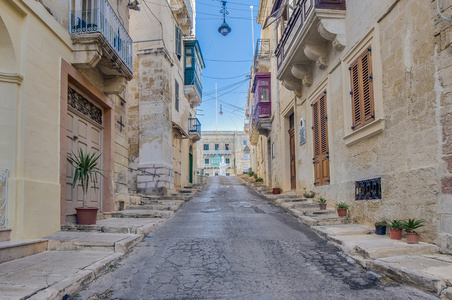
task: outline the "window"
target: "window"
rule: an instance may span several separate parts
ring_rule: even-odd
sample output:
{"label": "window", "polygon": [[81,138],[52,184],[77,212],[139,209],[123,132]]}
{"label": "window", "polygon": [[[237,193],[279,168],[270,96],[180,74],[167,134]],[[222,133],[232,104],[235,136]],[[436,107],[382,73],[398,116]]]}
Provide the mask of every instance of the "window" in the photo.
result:
{"label": "window", "polygon": [[326,90],[320,97],[316,99],[312,105],[313,119],[313,124],[314,156],[313,160],[314,166],[314,171],[315,179],[314,186],[328,185],[330,181],[329,172],[329,157],[328,138],[327,121]]}
{"label": "window", "polygon": [[230,176],[230,173],[228,172],[226,172],[226,176]]}
{"label": "window", "polygon": [[230,164],[230,158],[226,158],[225,161],[226,164]]}
{"label": "window", "polygon": [[269,100],[268,88],[261,88],[261,97],[260,102],[268,102]]}
{"label": "window", "polygon": [[247,141],[245,140],[243,140],[243,145],[247,145]]}
{"label": "window", "polygon": [[179,84],[176,79],[175,84],[175,107],[176,111],[180,112],[179,111]]}
{"label": "window", "polygon": [[175,29],[175,52],[178,57],[179,61],[181,57],[182,47],[182,34],[181,29],[176,26]]}
{"label": "window", "polygon": [[209,172],[205,172],[205,176],[209,176]]}
{"label": "window", "polygon": [[355,130],[360,128],[374,121],[375,118],[372,79],[371,49],[370,47],[356,59],[349,68],[350,72],[351,92],[350,90],[352,105],[352,129]]}
{"label": "window", "polygon": [[209,144],[204,144],[203,146],[203,150],[209,150]]}
{"label": "window", "polygon": [[250,158],[250,153],[244,153],[243,159],[245,160],[249,160]]}
{"label": "window", "polygon": [[185,68],[191,68],[192,66],[192,58],[193,60],[192,56],[185,56]]}
{"label": "window", "polygon": [[274,141],[271,146],[271,150],[272,158],[275,158],[274,147]]}
{"label": "window", "polygon": [[206,158],[205,160],[205,164],[208,165],[209,163],[209,158]]}
{"label": "window", "polygon": [[229,150],[229,144],[225,144],[225,150]]}
{"label": "window", "polygon": [[215,150],[219,150],[219,144],[215,144]]}

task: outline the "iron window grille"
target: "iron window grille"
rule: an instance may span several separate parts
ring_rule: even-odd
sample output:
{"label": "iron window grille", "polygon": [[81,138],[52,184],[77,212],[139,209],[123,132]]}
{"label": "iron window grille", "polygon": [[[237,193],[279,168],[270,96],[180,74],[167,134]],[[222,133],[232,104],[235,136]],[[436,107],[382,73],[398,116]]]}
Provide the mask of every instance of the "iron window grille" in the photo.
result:
{"label": "iron window grille", "polygon": [[373,178],[375,179],[370,179],[366,180],[358,181],[355,182],[355,200],[372,200],[381,199],[381,178]]}

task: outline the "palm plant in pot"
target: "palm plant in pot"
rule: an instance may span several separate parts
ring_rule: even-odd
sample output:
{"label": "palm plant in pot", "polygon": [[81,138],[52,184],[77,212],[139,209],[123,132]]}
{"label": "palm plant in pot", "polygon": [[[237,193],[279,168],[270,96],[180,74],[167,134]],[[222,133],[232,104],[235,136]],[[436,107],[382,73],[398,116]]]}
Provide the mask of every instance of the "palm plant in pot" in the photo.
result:
{"label": "palm plant in pot", "polygon": [[337,212],[339,217],[346,217],[347,215],[347,211],[349,207],[349,205],[345,202],[339,202],[336,204]]}
{"label": "palm plant in pot", "polygon": [[402,221],[400,220],[391,220],[393,221],[389,222],[387,226],[389,227],[390,237],[391,239],[398,240],[402,239],[402,232],[403,228]]}
{"label": "palm plant in pot", "polygon": [[318,201],[320,208],[320,210],[326,210],[327,204],[326,205],[327,200],[325,198],[321,197],[320,197]]}
{"label": "palm plant in pot", "polygon": [[414,230],[416,229],[425,226],[424,224],[425,220],[417,220],[414,218],[412,219],[408,219],[408,221],[402,221],[402,225],[404,230],[405,230],[406,236],[406,240],[408,244],[418,244],[419,242],[419,234]]}
{"label": "palm plant in pot", "polygon": [[77,212],[77,224],[87,225],[96,224],[98,207],[87,207],[87,194],[91,181],[96,188],[97,179],[97,175],[104,177],[98,166],[101,154],[85,152],[80,148],[77,154],[73,153],[67,157],[68,162],[74,167],[73,181],[72,185],[74,189],[78,180],[82,186],[83,196],[83,207],[79,207],[75,208]]}

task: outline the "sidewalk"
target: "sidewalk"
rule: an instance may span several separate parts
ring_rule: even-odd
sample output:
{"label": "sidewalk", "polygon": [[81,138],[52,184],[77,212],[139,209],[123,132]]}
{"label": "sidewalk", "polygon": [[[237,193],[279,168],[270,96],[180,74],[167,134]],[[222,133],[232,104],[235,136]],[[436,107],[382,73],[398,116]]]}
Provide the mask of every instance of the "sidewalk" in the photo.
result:
{"label": "sidewalk", "polygon": [[65,225],[61,227],[62,231],[57,232],[41,239],[16,241],[0,241],[0,300],[36,299],[69,299],[91,282],[104,273],[114,269],[115,264],[135,246],[145,238],[150,238],[150,233],[167,219],[172,217],[176,210],[203,188],[197,188],[183,189],[179,195],[159,196],[141,196],[137,205],[130,206],[126,210],[107,214],[109,218],[100,220],[94,225]]}
{"label": "sidewalk", "polygon": [[323,212],[317,214],[313,204],[318,205],[307,199],[303,199],[299,196],[289,195],[273,195],[264,185],[257,183],[247,176],[238,176],[242,181],[257,192],[293,215],[319,235],[326,239],[367,270],[375,272],[396,282],[414,287],[420,290],[434,295],[442,299],[452,299],[452,256],[440,254],[439,249],[436,245],[424,243],[414,244],[407,244],[405,240],[392,240],[387,236],[381,236],[374,234],[374,228],[353,223],[353,219],[343,218],[340,223],[330,212]]}

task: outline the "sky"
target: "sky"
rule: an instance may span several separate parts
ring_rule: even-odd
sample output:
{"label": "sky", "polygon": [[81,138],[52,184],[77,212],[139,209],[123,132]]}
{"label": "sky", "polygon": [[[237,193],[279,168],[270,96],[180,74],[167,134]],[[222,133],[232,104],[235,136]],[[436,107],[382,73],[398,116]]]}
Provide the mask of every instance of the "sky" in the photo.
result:
{"label": "sky", "polygon": [[[223,36],[217,31],[224,19],[220,12],[222,5],[220,0],[196,0],[196,35],[200,45],[206,67],[202,72],[202,82],[203,90],[202,103],[198,108],[197,116],[201,123],[203,131],[216,131],[215,84],[217,82],[218,116],[218,131],[234,130],[243,131],[247,93],[249,86],[249,78],[253,57],[253,45],[260,36],[260,25],[256,23],[259,0],[235,0],[227,1],[227,9],[229,13],[226,17],[226,22],[232,29],[228,36]],[[253,23],[251,19],[251,10],[249,6],[253,6]],[[254,42],[252,38],[252,23],[254,28]],[[220,104],[223,114],[219,116]]]}

